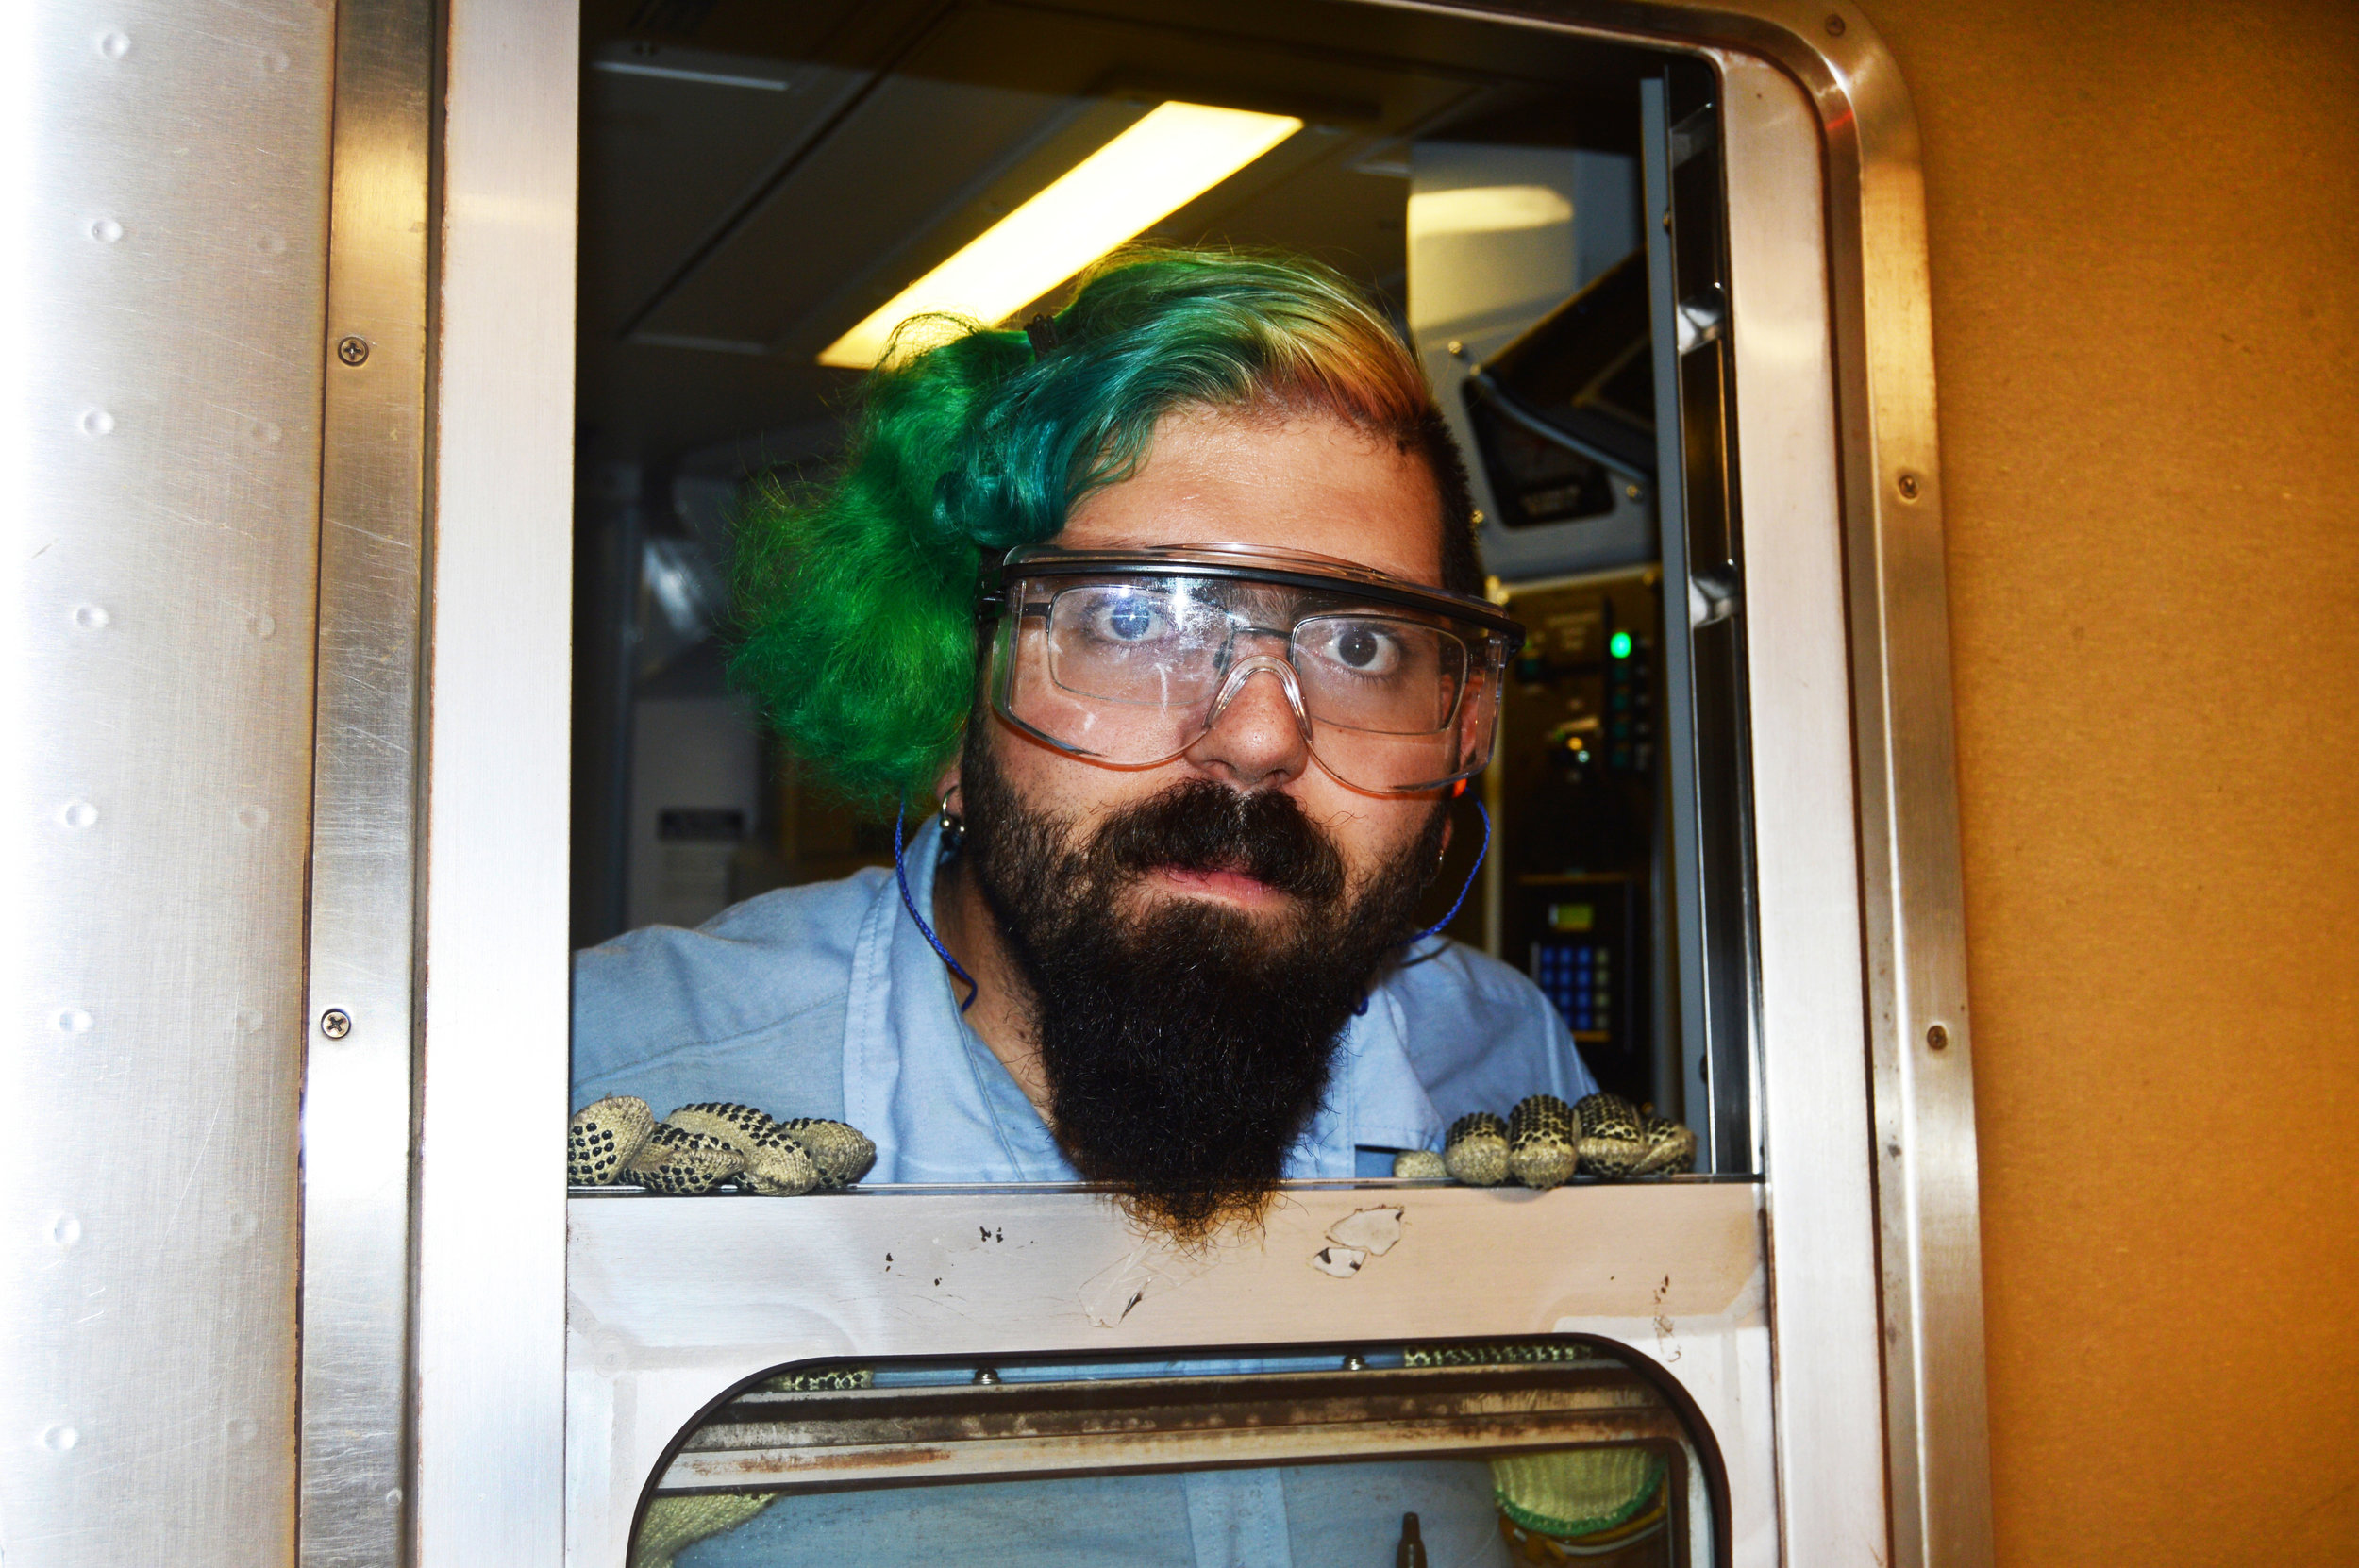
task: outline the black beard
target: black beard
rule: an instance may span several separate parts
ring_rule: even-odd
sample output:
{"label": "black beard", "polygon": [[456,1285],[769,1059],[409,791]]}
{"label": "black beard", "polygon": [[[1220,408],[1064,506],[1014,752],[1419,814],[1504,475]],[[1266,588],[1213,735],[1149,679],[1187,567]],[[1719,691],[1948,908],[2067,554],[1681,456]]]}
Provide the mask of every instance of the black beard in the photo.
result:
{"label": "black beard", "polygon": [[[977,715],[961,764],[966,827],[962,855],[1032,994],[1031,1021],[1048,1094],[1050,1125],[1069,1159],[1085,1177],[1113,1184],[1132,1215],[1186,1242],[1200,1242],[1231,1222],[1258,1222],[1294,1149],[1323,1102],[1342,1032],[1412,929],[1411,916],[1436,866],[1446,815],[1438,802],[1423,832],[1350,899],[1343,854],[1290,796],[1273,790],[1246,793],[1203,777],[1186,779],[1109,817],[1081,843],[1072,820],[1020,800],[991,756],[988,715]],[[1293,908],[1274,918],[1195,899],[1158,900],[1139,911],[1122,897],[1156,868],[1241,872],[1292,896]]]}

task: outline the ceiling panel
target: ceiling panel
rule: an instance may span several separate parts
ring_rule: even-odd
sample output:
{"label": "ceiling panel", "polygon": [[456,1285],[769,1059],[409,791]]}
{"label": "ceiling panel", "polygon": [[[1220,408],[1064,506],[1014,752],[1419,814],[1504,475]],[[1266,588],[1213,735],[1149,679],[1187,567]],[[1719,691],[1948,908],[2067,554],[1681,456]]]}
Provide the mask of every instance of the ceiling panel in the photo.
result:
{"label": "ceiling panel", "polygon": [[835,66],[788,63],[693,51],[641,53],[617,44],[593,58],[585,78],[581,120],[585,178],[581,197],[581,309],[583,329],[614,334],[668,282],[669,278],[760,187],[772,168],[823,127],[873,76]]}
{"label": "ceiling panel", "polygon": [[1309,128],[1149,231],[1164,240],[1282,247],[1314,255],[1387,294],[1400,287],[1406,190],[1402,138],[1438,133],[1603,147],[1635,125],[1633,55],[1523,31],[1307,0],[1087,0],[1078,7],[984,0],[588,0],[583,151],[580,409],[584,455],[658,458],[769,429],[809,430],[841,409],[858,376],[811,363],[818,349],[1164,97],[1298,114]]}
{"label": "ceiling panel", "polygon": [[[851,110],[826,141],[800,158],[759,209],[647,316],[639,330],[676,336],[748,340],[769,345],[892,257],[909,252],[947,211],[973,201],[1010,164],[1066,125],[1084,106],[1078,100],[993,86],[895,75],[882,79]],[[848,310],[847,326],[895,290]],[[938,254],[916,265],[912,276],[940,260]]]}

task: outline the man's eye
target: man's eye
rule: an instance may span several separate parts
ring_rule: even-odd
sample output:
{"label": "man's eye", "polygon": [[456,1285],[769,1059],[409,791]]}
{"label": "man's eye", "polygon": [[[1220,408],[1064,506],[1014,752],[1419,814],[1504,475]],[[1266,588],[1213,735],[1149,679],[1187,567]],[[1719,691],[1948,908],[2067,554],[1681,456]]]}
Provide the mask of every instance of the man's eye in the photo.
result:
{"label": "man's eye", "polygon": [[1354,626],[1344,631],[1336,640],[1336,653],[1343,662],[1356,669],[1365,669],[1377,662],[1384,651],[1376,633],[1364,626]]}
{"label": "man's eye", "polygon": [[1402,651],[1398,639],[1380,627],[1355,623],[1346,623],[1330,628],[1320,650],[1327,659],[1363,676],[1380,676],[1393,674],[1402,664]]}
{"label": "man's eye", "polygon": [[1143,642],[1161,634],[1167,624],[1158,606],[1144,600],[1130,599],[1115,601],[1099,606],[1092,619],[1092,631],[1106,641],[1120,642]]}

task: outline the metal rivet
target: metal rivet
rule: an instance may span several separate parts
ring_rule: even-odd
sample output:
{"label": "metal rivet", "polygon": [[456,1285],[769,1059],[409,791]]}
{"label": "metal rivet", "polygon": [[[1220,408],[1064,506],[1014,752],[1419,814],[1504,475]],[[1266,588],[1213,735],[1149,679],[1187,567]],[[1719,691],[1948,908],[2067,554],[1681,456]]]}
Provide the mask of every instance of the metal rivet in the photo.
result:
{"label": "metal rivet", "polygon": [[91,1013],[81,1008],[70,1007],[59,1010],[55,1014],[54,1023],[60,1032],[78,1035],[90,1032],[95,1024]]}
{"label": "metal rivet", "polygon": [[73,614],[74,623],[86,629],[99,629],[109,626],[110,619],[109,612],[100,606],[84,605],[76,608]]}
{"label": "metal rivet", "polygon": [[226,1434],[235,1442],[243,1443],[253,1441],[258,1432],[258,1424],[253,1418],[242,1415],[229,1418],[226,1424]]}
{"label": "metal rivet", "polygon": [[239,808],[234,813],[234,819],[239,826],[250,831],[258,831],[268,825],[272,814],[263,807],[253,805]]}
{"label": "metal rivet", "polygon": [[284,73],[290,66],[289,57],[283,52],[273,50],[264,54],[261,58],[261,63],[265,71],[274,74]]}
{"label": "metal rivet", "polygon": [[58,818],[60,824],[71,828],[85,828],[94,825],[98,816],[96,809],[87,801],[76,800],[67,803],[59,809]]}
{"label": "metal rivet", "polygon": [[283,432],[276,423],[266,420],[249,421],[246,434],[259,445],[274,446],[280,442]]}
{"label": "metal rivet", "polygon": [[1847,25],[1844,18],[1838,14],[1830,14],[1825,21],[1826,29],[1830,36],[1840,38],[1847,32]]}
{"label": "metal rivet", "polygon": [[240,1239],[251,1238],[259,1228],[259,1221],[256,1215],[247,1211],[236,1211],[228,1217],[227,1227],[232,1237]]}
{"label": "metal rivet", "polygon": [[131,42],[125,34],[117,29],[101,35],[96,43],[97,50],[106,58],[112,59],[121,59],[130,51]]}
{"label": "metal rivet", "polygon": [[1463,358],[1464,353],[1463,342],[1456,340],[1447,342],[1446,348],[1447,352],[1453,358]]}
{"label": "metal rivet", "polygon": [[1367,1361],[1364,1356],[1356,1352],[1345,1355],[1342,1369],[1347,1372],[1358,1372],[1367,1370]]}
{"label": "metal rivet", "polygon": [[257,238],[254,242],[254,248],[261,254],[274,256],[283,254],[286,248],[286,243],[283,238],[276,234],[265,234]]}
{"label": "metal rivet", "polygon": [[1627,498],[1633,501],[1639,500],[1643,494],[1642,487],[1634,483],[1625,485],[1625,493]]}
{"label": "metal rivet", "polygon": [[111,413],[104,409],[92,409],[85,412],[80,421],[80,427],[86,434],[93,436],[105,436],[112,433],[116,426],[116,422]]}
{"label": "metal rivet", "polygon": [[266,639],[274,635],[276,628],[275,617],[262,612],[252,617],[249,627],[255,637]]}
{"label": "metal rivet", "polygon": [[1949,1032],[1944,1025],[1937,1023],[1929,1026],[1926,1032],[1926,1043],[1931,1050],[1939,1051],[1945,1049],[1949,1042]]}
{"label": "metal rivet", "polygon": [[1900,496],[1904,499],[1913,501],[1919,496],[1922,487],[1920,477],[1912,472],[1903,472],[1898,477],[1897,488]]}
{"label": "metal rivet", "polygon": [[330,1009],[324,1012],[320,1021],[320,1030],[326,1038],[340,1040],[346,1037],[352,1029],[353,1022],[349,1014],[342,1009]]}
{"label": "metal rivet", "polygon": [[370,353],[370,346],[364,339],[356,335],[347,335],[340,339],[336,346],[337,357],[341,362],[349,367],[358,367],[365,362]]}
{"label": "metal rivet", "polygon": [[404,1495],[401,1488],[389,1489],[384,1494],[383,1501],[388,1510],[397,1510],[402,1506]]}
{"label": "metal rivet", "polygon": [[92,224],[89,232],[93,240],[102,243],[111,243],[120,240],[124,233],[123,225],[111,218],[102,218]]}
{"label": "metal rivet", "polygon": [[77,1217],[70,1214],[59,1214],[53,1219],[48,1229],[50,1243],[60,1248],[69,1249],[78,1244],[83,1236],[83,1227]]}
{"label": "metal rivet", "polygon": [[260,1012],[253,1009],[242,1009],[233,1014],[231,1022],[234,1027],[243,1033],[255,1033],[263,1026],[264,1017]]}
{"label": "metal rivet", "polygon": [[42,1433],[41,1440],[43,1445],[53,1451],[61,1453],[71,1450],[79,1443],[79,1433],[73,1426],[50,1426]]}
{"label": "metal rivet", "polygon": [[974,1376],[973,1382],[978,1385],[997,1385],[1002,1381],[999,1375],[994,1368],[985,1367],[978,1369]]}

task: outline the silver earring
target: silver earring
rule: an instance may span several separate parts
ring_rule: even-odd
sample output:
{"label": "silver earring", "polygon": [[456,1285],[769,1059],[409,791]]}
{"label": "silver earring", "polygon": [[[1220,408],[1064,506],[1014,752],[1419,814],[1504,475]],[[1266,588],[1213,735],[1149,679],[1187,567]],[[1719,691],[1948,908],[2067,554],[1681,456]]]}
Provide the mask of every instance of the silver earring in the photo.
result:
{"label": "silver earring", "polygon": [[946,799],[941,808],[938,817],[942,848],[946,853],[956,853],[962,845],[966,826],[962,816],[952,813]]}

